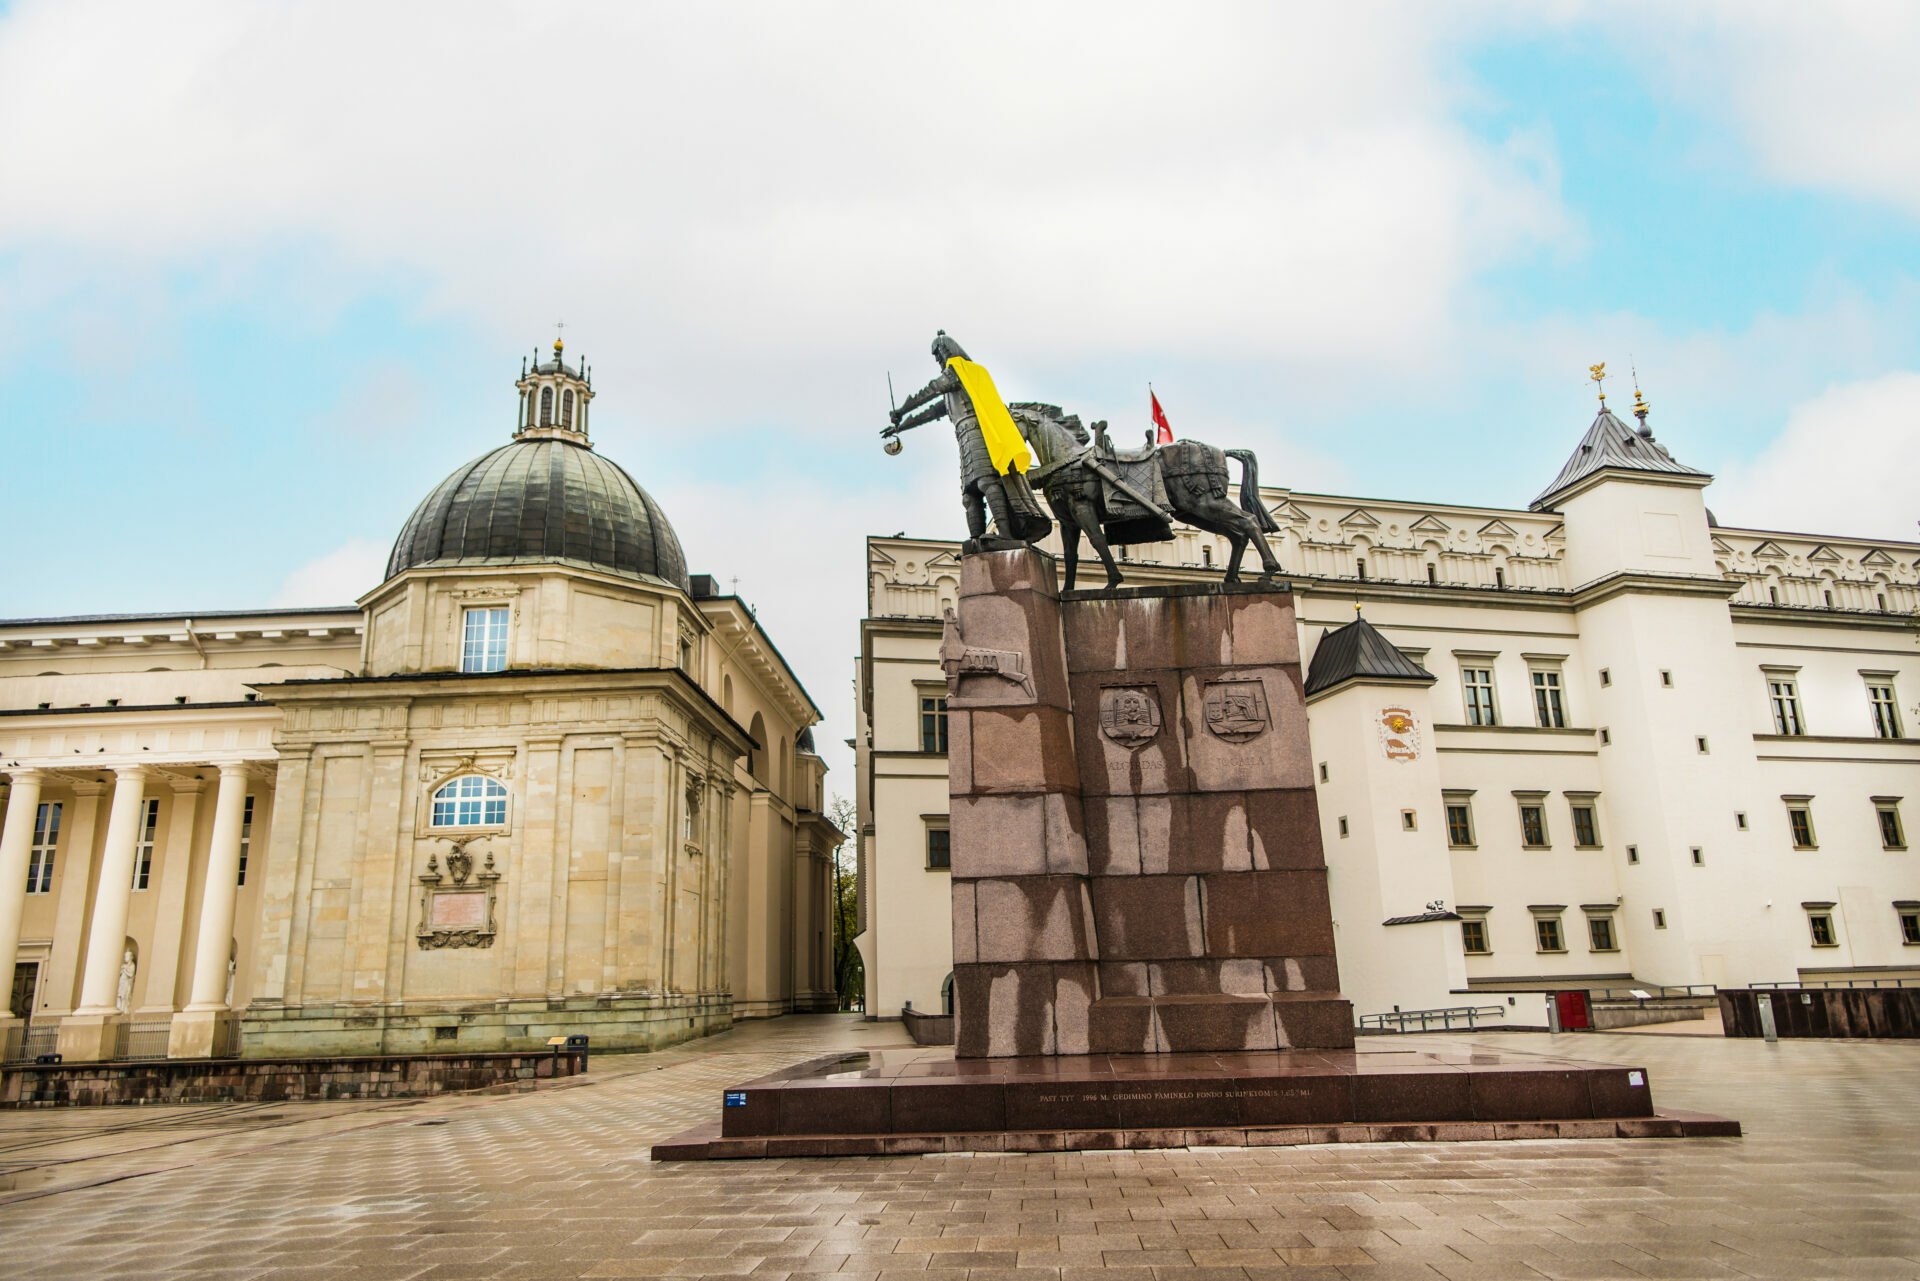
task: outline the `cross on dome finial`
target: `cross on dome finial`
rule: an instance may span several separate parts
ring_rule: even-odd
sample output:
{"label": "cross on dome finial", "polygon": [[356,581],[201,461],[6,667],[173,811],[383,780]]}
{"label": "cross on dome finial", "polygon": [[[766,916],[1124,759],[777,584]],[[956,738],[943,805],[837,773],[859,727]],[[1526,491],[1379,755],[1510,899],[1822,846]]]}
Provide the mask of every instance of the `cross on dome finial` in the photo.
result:
{"label": "cross on dome finial", "polygon": [[1604,380],[1606,376],[1605,361],[1589,366],[1589,379],[1596,384],[1600,403],[1604,406],[1606,401],[1606,396],[1604,388]]}
{"label": "cross on dome finial", "polygon": [[564,325],[564,321],[556,323],[556,338],[553,344],[553,349],[557,357],[564,349],[563,337]]}

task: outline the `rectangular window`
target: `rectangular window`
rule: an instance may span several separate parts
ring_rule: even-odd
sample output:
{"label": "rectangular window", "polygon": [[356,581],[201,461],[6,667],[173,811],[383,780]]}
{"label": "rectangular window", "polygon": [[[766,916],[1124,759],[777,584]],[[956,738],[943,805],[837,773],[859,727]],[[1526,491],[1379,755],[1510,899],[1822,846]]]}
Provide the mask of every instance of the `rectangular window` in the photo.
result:
{"label": "rectangular window", "polygon": [[1702,847],[1690,847],[1690,859],[1693,866],[1704,866],[1704,852]]}
{"label": "rectangular window", "polygon": [[1883,849],[1898,850],[1906,848],[1902,823],[1900,818],[1897,799],[1885,799],[1875,798],[1876,813]]}
{"label": "rectangular window", "polygon": [[1663,929],[1667,928],[1665,911],[1662,909],[1653,909],[1652,913],[1653,925],[1655,929]]}
{"label": "rectangular window", "polygon": [[38,804],[28,862],[26,892],[30,894],[48,893],[50,889],[61,820],[62,804],[57,802]]}
{"label": "rectangular window", "polygon": [[1637,846],[1629,845],[1626,850],[1627,854],[1627,862],[1630,864],[1638,864],[1640,860]]}
{"label": "rectangular window", "polygon": [[505,670],[507,663],[507,634],[509,611],[505,606],[495,607],[466,608],[463,615],[463,630],[461,664],[460,670],[464,672],[495,672]]}
{"label": "rectangular window", "polygon": [[919,700],[920,710],[921,751],[928,753],[946,754],[949,750],[948,705],[946,696],[922,695]]}
{"label": "rectangular window", "polygon": [[1610,687],[1611,683],[1611,678],[1610,669],[1602,668],[1599,672],[1599,679],[1602,687]]}
{"label": "rectangular window", "polygon": [[1493,687],[1492,669],[1487,667],[1462,667],[1463,692],[1467,724],[1475,726],[1492,726],[1497,724]]}
{"label": "rectangular window", "polygon": [[1463,948],[1464,952],[1471,955],[1482,955],[1491,953],[1485,919],[1468,918],[1461,921]]}
{"label": "rectangular window", "polygon": [[245,885],[250,853],[251,838],[255,812],[255,796],[248,795],[244,798],[239,847],[238,876],[237,884],[241,886]]}
{"label": "rectangular window", "polygon": [[1746,812],[1736,812],[1735,816],[1737,829],[1743,831],[1748,830],[1748,818]]}
{"label": "rectangular window", "polygon": [[132,883],[132,890],[141,891],[149,888],[152,865],[156,840],[159,811],[159,799],[151,798],[144,801],[144,814],[136,845]]}
{"label": "rectangular window", "polygon": [[1832,915],[1829,911],[1809,911],[1808,920],[1812,945],[1818,947],[1837,947],[1837,936]]}
{"label": "rectangular window", "polygon": [[1920,947],[1920,907],[1900,907],[1897,909],[1903,945]]}
{"label": "rectangular window", "polygon": [[1804,734],[1804,725],[1801,715],[1796,682],[1793,678],[1785,676],[1773,676],[1768,679],[1769,698],[1774,722],[1774,732],[1779,735],[1798,736]]}
{"label": "rectangular window", "polygon": [[1787,808],[1793,848],[1797,850],[1812,850],[1817,848],[1814,827],[1812,821],[1809,801],[1788,801]]}
{"label": "rectangular window", "polygon": [[1556,917],[1543,917],[1535,918],[1537,945],[1538,952],[1561,952],[1565,950],[1562,937],[1560,920]]}
{"label": "rectangular window", "polygon": [[1409,809],[1401,812],[1403,831],[1417,831],[1417,812]]}
{"label": "rectangular window", "polygon": [[1875,735],[1882,738],[1897,739],[1902,736],[1894,687],[1890,680],[1869,680],[1867,687]]}
{"label": "rectangular window", "polygon": [[1537,724],[1543,728],[1564,728],[1566,723],[1562,693],[1561,674],[1558,670],[1534,669],[1531,674]]}
{"label": "rectangular window", "polygon": [[1473,830],[1470,801],[1463,799],[1448,799],[1445,806],[1446,822],[1449,845],[1454,848],[1471,848],[1475,844]]}
{"label": "rectangular window", "polygon": [[1595,848],[1601,844],[1598,834],[1596,808],[1591,800],[1573,800],[1570,805],[1573,830],[1576,846],[1582,848]]}
{"label": "rectangular window", "polygon": [[950,832],[948,828],[928,827],[927,832],[926,850],[927,854],[927,868],[932,869],[951,869]]}
{"label": "rectangular window", "polygon": [[1523,848],[1549,848],[1544,804],[1538,801],[1522,800],[1518,806]]}
{"label": "rectangular window", "polygon": [[1609,952],[1617,950],[1612,921],[1610,916],[1602,915],[1589,915],[1588,920],[1590,940],[1590,950],[1596,952]]}

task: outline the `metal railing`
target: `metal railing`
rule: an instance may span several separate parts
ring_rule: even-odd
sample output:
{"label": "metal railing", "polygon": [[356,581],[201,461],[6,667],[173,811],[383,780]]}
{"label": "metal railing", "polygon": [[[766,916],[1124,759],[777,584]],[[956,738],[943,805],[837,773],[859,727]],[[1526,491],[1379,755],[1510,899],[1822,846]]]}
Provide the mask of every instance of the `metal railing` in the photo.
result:
{"label": "metal railing", "polygon": [[1749,985],[1752,989],[1786,990],[1817,989],[1888,988],[1920,987],[1920,978],[1889,977],[1875,978],[1755,982]]}
{"label": "metal railing", "polygon": [[1718,990],[1715,985],[1707,984],[1689,985],[1644,985],[1627,988],[1587,988],[1590,999],[1594,1001],[1627,1001],[1644,1002],[1648,1000],[1666,1000],[1686,998],[1713,998]]}
{"label": "metal railing", "polygon": [[119,1024],[116,1029],[114,1059],[119,1060],[154,1060],[167,1058],[171,1031],[171,1020],[161,1021],[130,1021]]}
{"label": "metal railing", "polygon": [[231,1016],[221,1018],[216,1024],[211,1051],[211,1057],[219,1059],[239,1057],[241,1044],[241,1024],[239,1018]]}
{"label": "metal railing", "polygon": [[0,1048],[0,1061],[9,1064],[30,1064],[43,1055],[49,1055],[57,1052],[58,1024],[38,1025],[29,1022],[24,1024],[17,1024],[7,1029],[4,1046]]}
{"label": "metal railing", "polygon": [[1442,1031],[1461,1029],[1471,1030],[1480,1025],[1505,1019],[1506,1007],[1499,1005],[1484,1006],[1463,1006],[1414,1011],[1400,1011],[1362,1016],[1359,1025],[1361,1030],[1369,1030],[1409,1032]]}

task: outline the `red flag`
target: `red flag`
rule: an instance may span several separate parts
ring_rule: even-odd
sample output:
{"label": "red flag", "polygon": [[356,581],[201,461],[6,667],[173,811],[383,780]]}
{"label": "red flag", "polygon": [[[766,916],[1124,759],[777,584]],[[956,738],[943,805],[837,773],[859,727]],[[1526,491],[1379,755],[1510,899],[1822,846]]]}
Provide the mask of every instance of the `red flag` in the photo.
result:
{"label": "red flag", "polygon": [[1155,394],[1150,387],[1151,416],[1156,428],[1156,444],[1171,444],[1174,438],[1170,424]]}

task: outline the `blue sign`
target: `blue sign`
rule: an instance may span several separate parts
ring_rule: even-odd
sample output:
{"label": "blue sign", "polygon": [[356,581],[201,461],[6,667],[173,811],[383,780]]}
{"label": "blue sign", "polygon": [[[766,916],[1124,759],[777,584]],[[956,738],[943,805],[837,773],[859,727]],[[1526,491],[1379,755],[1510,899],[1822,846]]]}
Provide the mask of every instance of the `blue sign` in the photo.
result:
{"label": "blue sign", "polygon": [[747,1093],[743,1091],[726,1091],[724,1095],[724,1106],[728,1108],[743,1107],[747,1105]]}

